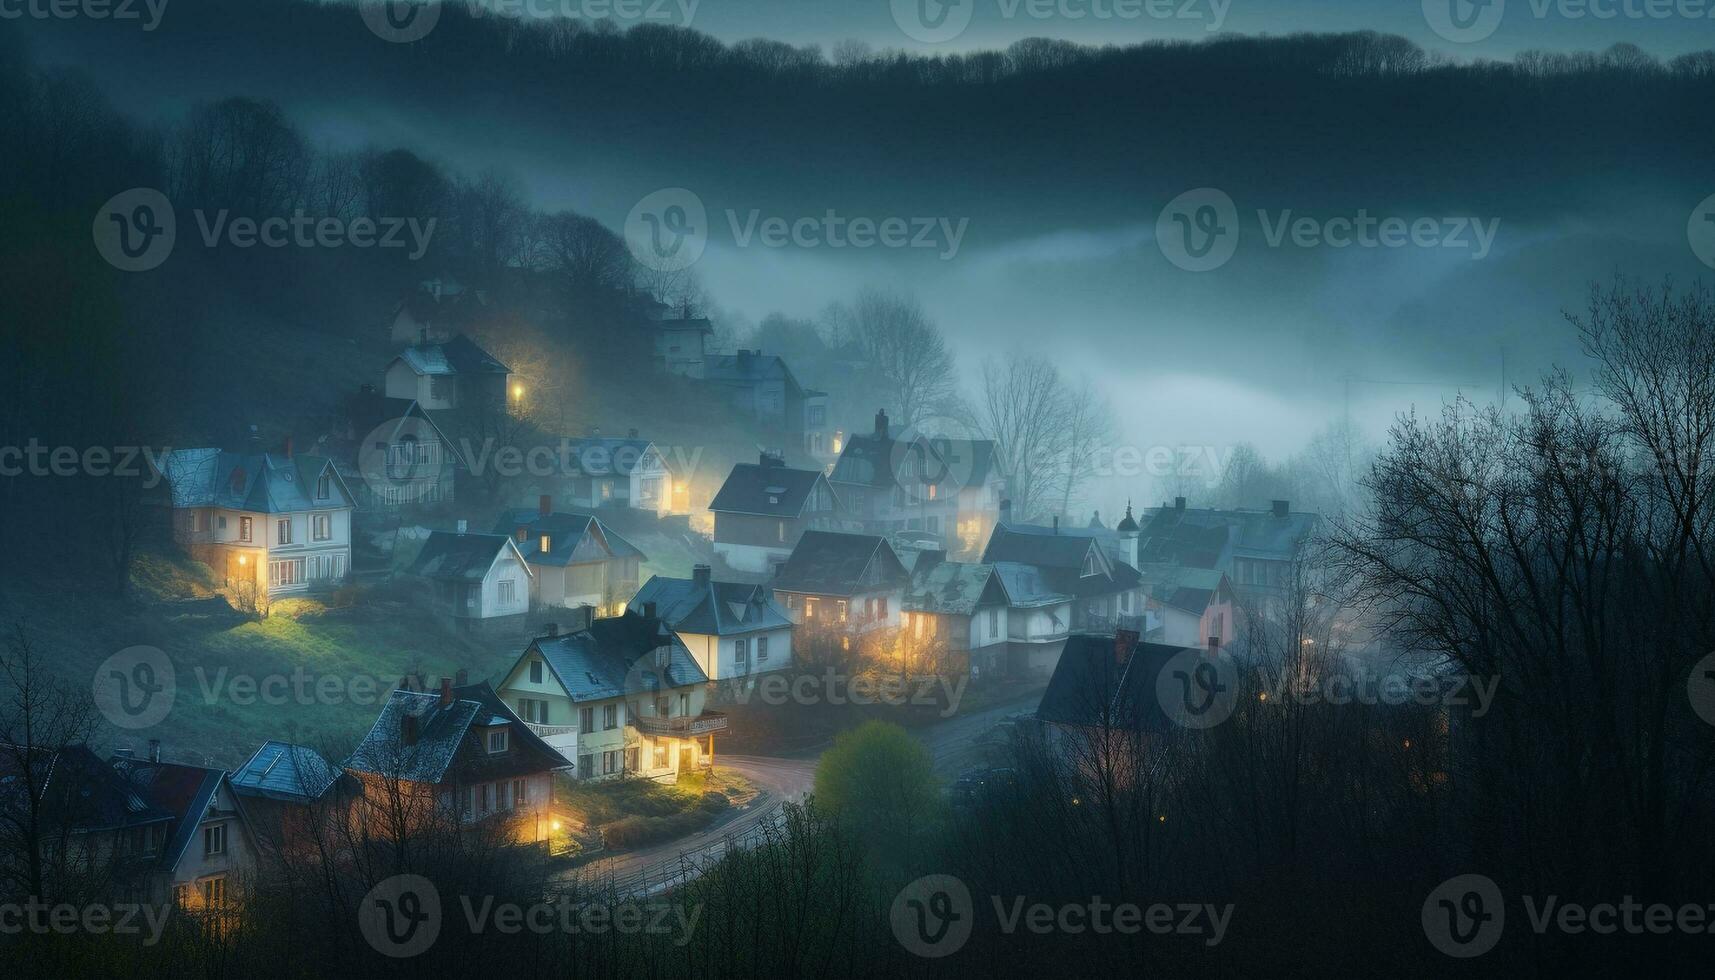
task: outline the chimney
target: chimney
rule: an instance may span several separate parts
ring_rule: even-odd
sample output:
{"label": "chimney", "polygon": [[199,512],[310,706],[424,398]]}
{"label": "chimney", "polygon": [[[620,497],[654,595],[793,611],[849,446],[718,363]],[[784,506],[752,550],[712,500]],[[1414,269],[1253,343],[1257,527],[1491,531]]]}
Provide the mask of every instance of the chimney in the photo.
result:
{"label": "chimney", "polygon": [[645,619],[652,620],[656,618],[657,606],[653,601],[647,601],[642,604],[642,615]]}
{"label": "chimney", "polygon": [[456,526],[458,534],[463,535],[467,533],[468,527],[468,523],[466,519],[459,519]]}
{"label": "chimney", "polygon": [[1186,510],[1186,498],[1183,496],[1176,496],[1174,499],[1174,509],[1180,511]]}
{"label": "chimney", "polygon": [[545,635],[550,638],[558,637],[558,622],[548,622],[544,624]]}
{"label": "chimney", "polygon": [[1218,635],[1208,637],[1208,649],[1211,654],[1219,654],[1221,643],[1221,637]]}
{"label": "chimney", "polygon": [[538,510],[539,516],[546,517],[553,513],[553,500],[551,495],[545,494],[539,495],[539,505]]}
{"label": "chimney", "polygon": [[593,623],[595,610],[593,606],[587,605],[581,605],[574,610],[575,630],[588,630]]}
{"label": "chimney", "polygon": [[455,674],[455,685],[462,688],[468,684],[468,670],[460,667]]}
{"label": "chimney", "polygon": [[283,455],[289,460],[293,458],[294,452],[294,440],[291,435],[287,435],[284,439],[283,444]]}
{"label": "chimney", "polygon": [[712,570],[710,565],[704,564],[696,564],[693,569],[693,584],[700,589],[705,588],[710,584]]}
{"label": "chimney", "polygon": [[1059,516],[1057,515],[1052,518],[1052,532],[1057,535],[1059,531]]}
{"label": "chimney", "polygon": [[440,680],[439,703],[440,707],[445,708],[450,707],[452,703],[452,679],[448,677],[442,676]]}
{"label": "chimney", "polygon": [[1271,502],[1273,516],[1277,518],[1287,518],[1289,511],[1289,501],[1277,499]]}
{"label": "chimney", "polygon": [[1003,524],[1007,524],[1011,522],[1012,503],[1010,498],[1003,498],[999,504],[999,522]]}
{"label": "chimney", "polygon": [[148,758],[150,762],[157,763],[161,762],[161,743],[159,739],[148,739]]}
{"label": "chimney", "polygon": [[415,746],[418,741],[418,717],[407,714],[401,717],[401,743],[405,746]]}
{"label": "chimney", "polygon": [[879,409],[875,417],[875,424],[874,433],[876,437],[885,439],[888,435],[889,429],[889,424],[887,415],[884,409]]}
{"label": "chimney", "polygon": [[782,455],[773,451],[767,450],[761,450],[759,454],[759,465],[766,467],[775,467],[784,466],[784,459]]}
{"label": "chimney", "polygon": [[426,346],[428,342],[427,333],[427,328],[420,328],[419,333],[419,345]]}
{"label": "chimney", "polygon": [[628,429],[628,438],[635,439],[639,438],[639,429],[633,427]]}
{"label": "chimney", "polygon": [[247,425],[248,447],[248,451],[253,453],[259,450],[260,442],[260,436],[258,426],[254,424]]}

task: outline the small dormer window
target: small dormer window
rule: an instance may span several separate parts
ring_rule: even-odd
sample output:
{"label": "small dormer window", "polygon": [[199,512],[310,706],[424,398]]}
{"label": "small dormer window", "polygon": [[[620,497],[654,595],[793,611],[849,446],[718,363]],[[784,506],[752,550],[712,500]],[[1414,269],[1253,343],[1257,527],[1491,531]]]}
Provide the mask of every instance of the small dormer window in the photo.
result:
{"label": "small dormer window", "polygon": [[506,751],[509,743],[509,730],[501,728],[490,731],[487,736],[487,751],[491,754],[498,754]]}
{"label": "small dormer window", "polygon": [[1096,558],[1093,551],[1087,553],[1084,559],[1083,570],[1082,572],[1083,576],[1092,576],[1098,574],[1099,571]]}

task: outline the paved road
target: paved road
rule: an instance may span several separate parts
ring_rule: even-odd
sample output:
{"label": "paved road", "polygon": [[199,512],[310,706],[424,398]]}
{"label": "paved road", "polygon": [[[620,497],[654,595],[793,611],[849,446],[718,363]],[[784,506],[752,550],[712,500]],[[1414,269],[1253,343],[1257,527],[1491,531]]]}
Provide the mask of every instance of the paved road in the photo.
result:
{"label": "paved road", "polygon": [[[763,792],[755,803],[704,831],[655,846],[597,859],[567,874],[589,884],[612,888],[623,897],[645,896],[676,884],[695,874],[702,864],[717,858],[732,846],[751,846],[763,837],[768,827],[780,822],[782,803],[803,801],[812,788],[821,750],[810,755],[794,758],[731,755],[717,756],[716,764],[742,772]],[[930,752],[936,772],[946,778],[985,760],[979,737],[1010,715],[1034,710],[1041,697],[1039,691],[981,711],[959,715],[914,732]]]}

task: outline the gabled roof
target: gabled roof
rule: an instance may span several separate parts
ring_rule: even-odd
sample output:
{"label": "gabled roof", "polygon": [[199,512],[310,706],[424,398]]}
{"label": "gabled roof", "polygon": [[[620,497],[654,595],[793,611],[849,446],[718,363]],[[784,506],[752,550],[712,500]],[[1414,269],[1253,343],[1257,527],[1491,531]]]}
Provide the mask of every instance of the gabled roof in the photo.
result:
{"label": "gabled roof", "polygon": [[802,515],[814,489],[820,484],[825,488],[830,500],[834,500],[832,491],[820,470],[802,470],[774,464],[742,463],[735,466],[707,508],[712,512],[716,511],[792,519]]}
{"label": "gabled roof", "polygon": [[909,575],[885,539],[878,536],[812,530],[804,532],[776,579],[771,583],[777,591],[833,596],[850,596],[879,586],[904,585],[909,581]]}
{"label": "gabled roof", "polygon": [[[495,525],[495,533],[514,536],[519,527],[526,528],[526,539],[520,552],[527,562],[541,565],[560,566],[622,558],[646,559],[643,553],[592,515],[556,512],[543,516],[538,510],[523,508],[504,511]],[[549,537],[549,551],[540,550],[542,535]]]}
{"label": "gabled roof", "polygon": [[[924,486],[934,483],[952,493],[959,489],[958,480],[963,474],[958,461],[949,461],[934,440],[920,434],[912,440],[900,440],[895,434],[853,433],[848,437],[829,479],[833,482],[859,485],[875,488],[891,488],[895,486]],[[914,475],[908,476],[902,471],[913,457],[921,458],[922,464]]]}
{"label": "gabled roof", "polygon": [[[538,637],[523,654],[527,658],[533,650],[545,661],[570,700],[576,703],[601,700],[653,691],[708,683],[708,679],[683,644],[659,618],[650,619],[629,608],[622,616],[595,620],[587,629],[557,637]],[[657,658],[665,651],[665,663]]]}
{"label": "gabled roof", "polygon": [[700,635],[729,635],[792,627],[792,623],[774,600],[771,589],[762,585],[709,581],[700,584],[693,579],[652,576],[628,603],[629,608],[642,609],[646,603],[653,603],[658,617],[676,632]]}
{"label": "gabled roof", "polygon": [[147,798],[112,764],[98,757],[84,745],[71,745],[57,750],[44,747],[29,749],[9,744],[0,747],[0,807],[23,810],[27,783],[23,767],[27,761],[37,787],[43,817],[54,827],[67,826],[74,830],[95,830],[117,828],[169,820],[173,815]]}
{"label": "gabled roof", "polygon": [[[766,355],[758,351],[739,351],[735,353],[705,354],[703,381],[738,386],[749,386],[776,380],[784,381],[790,391],[801,394],[802,390],[785,361],[777,355]],[[679,321],[663,321],[663,329],[672,329],[671,324]]]}
{"label": "gabled roof", "polygon": [[1227,584],[1225,574],[1218,570],[1197,568],[1161,563],[1145,563],[1139,570],[1145,592],[1156,600],[1200,616],[1217,597]]}
{"label": "gabled roof", "polygon": [[[566,765],[562,757],[533,734],[495,694],[487,683],[453,688],[449,705],[442,706],[440,692],[393,691],[364,739],[344,764],[345,768],[405,781],[438,784],[446,780],[474,728],[506,725],[511,735],[506,753],[490,758],[471,739],[470,769],[481,769],[485,778],[545,771]],[[404,738],[404,718],[416,718],[416,742],[407,745]]]}
{"label": "gabled roof", "polygon": [[[1157,733],[1168,731],[1172,723],[1161,706],[1155,683],[1166,663],[1186,648],[1143,642],[1127,643],[1122,636],[1078,634],[1069,637],[1035,715],[1039,720],[1055,724]],[[1130,651],[1116,649],[1127,644]]]}
{"label": "gabled roof", "polygon": [[1056,590],[1042,570],[1033,565],[1011,562],[996,562],[992,565],[1009,601],[1009,605],[1022,608],[1052,605],[1071,601],[1077,596]]}
{"label": "gabled roof", "polygon": [[165,869],[176,868],[195,836],[202,819],[227,775],[224,770],[183,764],[116,758],[111,763],[130,783],[137,794],[151,805],[171,814],[175,822],[170,836],[160,855],[160,866]]}
{"label": "gabled roof", "polygon": [[464,335],[460,334],[442,343],[417,344],[407,347],[393,361],[404,361],[417,375],[456,375],[509,374],[510,369]]}
{"label": "gabled roof", "polygon": [[344,432],[336,433],[325,440],[325,451],[343,465],[354,466],[358,464],[364,451],[375,447],[362,445],[362,441],[374,435],[378,441],[384,440],[390,446],[406,436],[422,439],[426,434],[438,440],[455,463],[462,466],[466,463],[456,444],[447,436],[429,410],[424,409],[415,399],[390,397],[373,390],[352,393],[344,402],[344,427],[349,429],[349,438]]}
{"label": "gabled roof", "polygon": [[316,751],[308,747],[269,739],[231,776],[231,784],[239,795],[258,797],[286,802],[305,803],[318,799],[339,780],[341,772]]}
{"label": "gabled roof", "polygon": [[975,614],[980,607],[1007,604],[1007,594],[992,564],[939,561],[925,562],[921,557],[902,601],[903,609],[918,612],[967,616]]}
{"label": "gabled roof", "polygon": [[[996,526],[982,556],[984,562],[997,563],[1009,562],[1034,566],[1039,569],[1048,587],[1055,591],[1078,597],[1106,595],[1136,587],[1139,580],[1138,570],[1114,557],[1087,529],[1056,530],[1027,525],[1002,524]],[[1097,557],[1098,573],[1090,575],[1083,574],[1085,558],[1093,554]]]}
{"label": "gabled roof", "polygon": [[[411,574],[427,578],[478,583],[485,579],[490,569],[509,551],[524,562],[524,557],[510,535],[433,531],[426,540],[410,570]],[[534,575],[525,561],[526,574]]]}
{"label": "gabled roof", "polygon": [[[352,495],[342,476],[327,458],[300,454],[290,457],[269,453],[242,454],[214,449],[186,449],[167,452],[162,472],[171,488],[175,508],[214,507],[267,514],[350,508]],[[337,499],[317,500],[313,497],[320,478],[326,472],[342,496]]]}

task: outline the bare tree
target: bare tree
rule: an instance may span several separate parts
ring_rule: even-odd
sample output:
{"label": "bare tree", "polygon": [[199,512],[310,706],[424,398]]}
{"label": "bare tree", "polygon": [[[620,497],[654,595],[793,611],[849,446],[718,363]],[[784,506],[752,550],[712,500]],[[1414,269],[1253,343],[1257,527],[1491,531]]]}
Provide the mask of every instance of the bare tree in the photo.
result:
{"label": "bare tree", "polygon": [[915,426],[951,400],[957,392],[953,357],[937,327],[930,321],[915,298],[868,287],[860,293],[851,311],[853,334],[874,371],[901,426]]}
{"label": "bare tree", "polygon": [[1054,474],[1066,458],[1069,398],[1057,369],[1047,362],[1016,349],[1001,359],[990,357],[983,362],[983,390],[977,413],[983,433],[995,441],[1005,474],[1014,517],[1028,521],[1050,506],[1055,493]]}

